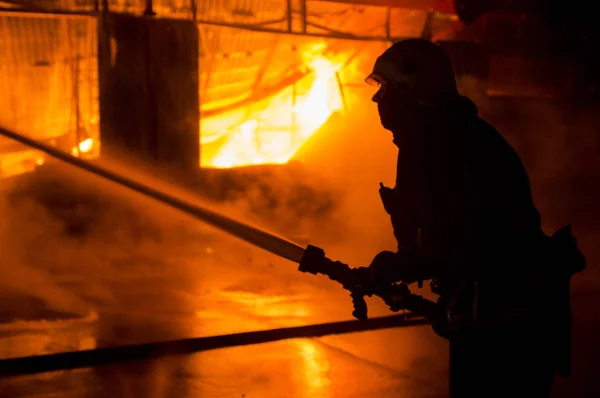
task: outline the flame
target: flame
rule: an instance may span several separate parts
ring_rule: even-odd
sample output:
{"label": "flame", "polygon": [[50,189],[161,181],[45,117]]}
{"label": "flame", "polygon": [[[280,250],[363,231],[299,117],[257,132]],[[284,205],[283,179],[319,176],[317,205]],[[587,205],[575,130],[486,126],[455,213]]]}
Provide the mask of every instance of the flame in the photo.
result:
{"label": "flame", "polygon": [[92,138],[87,138],[79,144],[79,151],[83,153],[87,153],[88,152],[92,149],[93,145],[94,142]]}
{"label": "flame", "polygon": [[78,147],[73,147],[71,150],[71,155],[76,156],[80,154],[86,154],[90,152],[93,149],[94,145],[94,141],[92,138],[88,138],[83,141],[79,143]]}
{"label": "flame", "polygon": [[[286,164],[329,118],[335,112],[342,108],[342,102],[335,74],[340,66],[321,56],[313,56],[307,63],[311,73],[296,83],[295,87],[291,86],[267,100],[264,108],[248,117],[246,113],[234,113],[227,115],[226,119],[203,121],[203,131],[201,135],[201,167],[228,168],[247,165],[270,164]],[[217,131],[229,127],[228,131]],[[235,117],[242,119],[236,123]],[[218,132],[211,134],[211,129]]]}

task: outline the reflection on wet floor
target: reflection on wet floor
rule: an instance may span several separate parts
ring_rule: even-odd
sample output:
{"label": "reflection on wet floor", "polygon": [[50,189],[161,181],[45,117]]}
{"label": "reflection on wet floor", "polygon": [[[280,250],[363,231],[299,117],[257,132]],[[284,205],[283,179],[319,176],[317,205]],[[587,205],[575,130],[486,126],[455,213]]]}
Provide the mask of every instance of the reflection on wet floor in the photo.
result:
{"label": "reflection on wet floor", "polygon": [[[1,396],[23,396],[32,397],[53,396],[86,397],[90,398],[111,396],[120,397],[138,396],[153,397],[286,397],[294,398],[315,397],[321,398],[338,397],[444,397],[444,379],[442,374],[437,383],[435,377],[420,380],[395,369],[373,363],[312,339],[299,339],[253,346],[232,348],[180,357],[167,358],[152,362],[120,364],[37,376],[26,376],[14,378],[3,384],[0,390]],[[353,337],[372,342],[377,340],[377,333],[364,333]]]}
{"label": "reflection on wet floor", "polygon": [[[104,258],[104,264],[86,268],[83,263],[76,269],[60,264],[53,264],[56,285],[79,297],[92,297],[96,300],[85,300],[90,310],[89,315],[69,320],[23,321],[0,325],[0,356],[4,358],[112,346],[296,326],[351,319],[351,301],[348,294],[331,281],[297,273],[294,264],[277,261],[253,249],[236,248],[235,255],[227,251],[207,253],[201,245],[183,245],[174,257],[159,261],[142,262],[144,257],[160,258],[159,248],[146,249],[144,255],[105,252],[93,259]],[[127,397],[131,396],[158,397],[340,397],[395,396],[401,391],[414,390],[414,394],[421,394],[415,386],[428,384],[427,380],[410,377],[407,367],[418,359],[409,357],[419,354],[411,348],[422,333],[429,334],[427,326],[403,330],[392,347],[385,332],[372,332],[315,339],[299,339],[249,346],[222,349],[144,363],[126,363],[1,380],[0,396]],[[372,300],[371,316],[389,315],[381,303]],[[377,354],[380,358],[371,358],[374,346],[381,346]],[[443,369],[439,369],[442,379],[440,392],[444,390]]]}
{"label": "reflection on wet floor", "polygon": [[[77,268],[56,262],[52,265],[55,285],[84,300],[89,314],[73,319],[25,320],[0,324],[0,356],[4,358],[195,337],[207,336],[347,320],[351,319],[351,301],[347,293],[328,279],[299,274],[292,263],[277,261],[253,249],[236,246],[235,251],[225,249],[207,254],[204,246],[196,243],[178,248],[176,257],[160,256],[160,247],[144,248],[144,254],[101,251],[93,259],[104,263],[88,267],[82,261]],[[367,397],[446,398],[447,372],[447,344],[432,333],[428,326],[422,326],[304,339],[295,339],[248,346],[234,347],[151,361],[123,363],[5,379],[0,381],[0,397],[157,397],[229,397],[294,398]],[[390,315],[384,305],[376,299],[369,299],[370,316]],[[155,258],[144,263],[143,258]]]}
{"label": "reflection on wet floor", "polygon": [[329,378],[330,364],[328,357],[324,350],[311,340],[302,339],[293,341],[298,346],[300,367],[301,370],[302,384],[306,386],[307,393],[311,396],[328,396],[329,386],[332,380]]}

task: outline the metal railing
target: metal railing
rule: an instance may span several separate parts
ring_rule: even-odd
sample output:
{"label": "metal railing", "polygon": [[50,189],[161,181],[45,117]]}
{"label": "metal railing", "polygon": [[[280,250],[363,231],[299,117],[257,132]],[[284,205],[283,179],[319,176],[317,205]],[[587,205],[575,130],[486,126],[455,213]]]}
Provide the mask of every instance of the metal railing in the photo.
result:
{"label": "metal railing", "polygon": [[[203,0],[56,0],[52,1],[16,0],[12,3],[23,5],[21,12],[40,12],[89,15],[102,11],[181,19],[192,19],[203,25],[228,27],[270,33],[301,35],[312,37],[357,40],[393,41],[405,37],[415,37],[420,35],[430,13],[424,9],[412,9],[375,5],[356,5],[318,0]],[[437,13],[434,16],[436,29],[443,30],[457,20],[456,15]]]}

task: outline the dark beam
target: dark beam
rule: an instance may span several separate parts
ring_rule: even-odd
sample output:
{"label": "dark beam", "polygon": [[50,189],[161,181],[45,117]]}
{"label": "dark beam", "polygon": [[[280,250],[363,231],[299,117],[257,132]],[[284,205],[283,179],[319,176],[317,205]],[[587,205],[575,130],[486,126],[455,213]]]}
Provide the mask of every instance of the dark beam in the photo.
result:
{"label": "dark beam", "polygon": [[0,360],[0,377],[39,373],[78,368],[84,368],[114,363],[148,359],[187,354],[203,351],[238,346],[264,343],[296,338],[311,338],[329,335],[368,331],[389,328],[425,325],[430,323],[422,318],[408,319],[402,315],[391,316],[371,319],[364,321],[347,321],[306,326],[285,328],[208,337],[186,339],[164,342],[108,348],[100,348],[91,350],[15,358]]}
{"label": "dark beam", "polygon": [[0,16],[19,17],[46,18],[50,18],[54,19],[58,17],[63,16],[71,18],[95,18],[99,15],[97,12],[65,11],[54,11],[37,9],[35,10],[29,10],[21,9],[17,10],[13,9],[4,9],[0,8]]}
{"label": "dark beam", "polygon": [[338,39],[356,41],[394,41],[408,38],[406,37],[392,37],[390,38],[378,36],[361,36],[348,33],[328,33],[306,32],[300,32],[294,31],[290,32],[284,29],[269,28],[261,25],[253,24],[246,24],[232,23],[209,21],[199,20],[198,24],[202,25],[222,27],[243,30],[260,32],[278,34],[296,36],[300,36],[321,38]]}
{"label": "dark beam", "polygon": [[[284,19],[273,21],[268,21],[264,23],[253,24],[235,23],[220,22],[205,20],[197,20],[198,25],[212,26],[267,33],[330,39],[339,39],[355,41],[384,41],[384,42],[401,40],[407,37],[360,36],[347,33],[325,33],[293,31],[288,31],[287,27],[284,29],[267,27],[266,25],[284,21]],[[65,11],[47,12],[49,11],[40,12],[4,10],[0,9],[0,15],[13,16],[26,16],[40,18],[54,18],[57,16],[82,17],[97,17],[99,13],[91,12],[69,12]]]}
{"label": "dark beam", "polygon": [[397,8],[416,9],[425,11],[432,9],[440,11],[448,11],[448,5],[452,1],[436,0],[308,0],[308,2],[321,2],[338,3],[351,5],[374,6]]}

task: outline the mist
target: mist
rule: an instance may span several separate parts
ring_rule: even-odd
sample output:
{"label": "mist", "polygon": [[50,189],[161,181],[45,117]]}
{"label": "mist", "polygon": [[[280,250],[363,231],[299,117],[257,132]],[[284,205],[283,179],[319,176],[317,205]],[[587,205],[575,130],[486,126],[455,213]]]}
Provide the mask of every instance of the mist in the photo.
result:
{"label": "mist", "polygon": [[[51,249],[57,244],[62,245],[62,226],[42,208],[31,201],[25,200],[15,203],[9,203],[9,198],[3,194],[0,198],[0,213],[3,221],[0,225],[0,252],[2,256],[1,267],[0,290],[4,304],[3,317],[9,320],[21,317],[36,319],[41,315],[38,311],[54,312],[53,316],[87,315],[88,309],[79,297],[51,282],[54,275],[62,270],[57,265],[61,260],[57,257],[68,255],[67,251],[55,251]],[[42,304],[44,308],[36,308],[36,304]]]}

